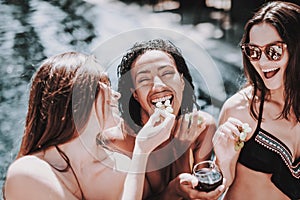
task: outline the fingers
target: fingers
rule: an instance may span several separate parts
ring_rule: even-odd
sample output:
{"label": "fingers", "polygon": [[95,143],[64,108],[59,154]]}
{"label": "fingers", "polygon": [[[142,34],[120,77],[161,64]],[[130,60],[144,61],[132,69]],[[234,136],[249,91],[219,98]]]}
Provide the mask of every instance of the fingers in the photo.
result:
{"label": "fingers", "polygon": [[[155,109],[153,114],[150,117],[148,121],[152,126],[156,126],[154,125],[161,126],[166,125],[175,120],[175,115],[172,114],[163,110],[159,109]],[[168,127],[170,128],[169,125]]]}
{"label": "fingers", "polygon": [[193,188],[197,186],[198,184],[198,179],[194,176],[188,173],[183,173],[179,175],[180,180],[180,184],[189,185],[191,185]]}
{"label": "fingers", "polygon": [[239,120],[235,118],[231,117],[229,117],[227,121],[228,121],[236,126],[242,126],[243,124],[244,123]]}
{"label": "fingers", "polygon": [[237,127],[238,126],[236,126],[233,124],[227,121],[227,123],[226,121],[223,125],[222,124],[220,128],[223,133],[227,134],[230,138],[235,140],[237,137],[238,139],[238,137],[240,133]]}
{"label": "fingers", "polygon": [[181,192],[183,192],[182,196],[185,196],[187,200],[188,199],[202,199],[217,200],[222,194],[225,190],[225,181],[223,181],[223,184],[218,187],[214,190],[209,192],[201,191],[200,191],[194,188],[198,185],[198,181],[196,177],[190,174],[186,173],[183,173],[178,176],[180,180],[179,182],[181,186]]}
{"label": "fingers", "polygon": [[214,190],[210,192],[206,193],[206,198],[209,199],[218,199],[222,194],[223,192],[224,194],[225,189],[225,185],[223,184],[219,186]]}
{"label": "fingers", "polygon": [[[177,131],[175,135],[182,134],[182,133],[189,134],[197,134],[201,132],[205,129],[206,126],[204,117],[196,110],[198,109],[194,109],[192,113],[188,113],[181,116],[177,124],[177,128],[176,126]],[[180,129],[179,127],[180,125]]]}
{"label": "fingers", "polygon": [[223,133],[227,134],[231,139],[233,139],[237,140],[239,138],[241,130],[240,130],[244,123],[237,119],[232,117],[231,117],[217,129]]}
{"label": "fingers", "polygon": [[146,140],[151,138],[154,139],[154,138],[158,140],[160,139],[161,140],[157,142],[163,142],[170,137],[171,131],[175,121],[175,115],[168,113],[165,111],[158,109],[156,109],[152,115],[150,117],[148,121],[143,128],[142,128],[137,137],[140,140]]}
{"label": "fingers", "polygon": [[160,115],[161,111],[160,113],[159,109],[155,109],[154,112],[150,117],[147,123],[148,125],[148,123],[152,125],[153,126],[156,124],[154,123],[159,123],[161,119],[160,120]]}
{"label": "fingers", "polygon": [[175,120],[175,115],[169,113],[164,111],[165,112],[160,113],[162,114],[160,115],[164,117],[164,119],[160,125],[158,126],[162,127],[166,128],[164,129],[166,130],[170,132],[171,132],[171,130],[174,124]]}

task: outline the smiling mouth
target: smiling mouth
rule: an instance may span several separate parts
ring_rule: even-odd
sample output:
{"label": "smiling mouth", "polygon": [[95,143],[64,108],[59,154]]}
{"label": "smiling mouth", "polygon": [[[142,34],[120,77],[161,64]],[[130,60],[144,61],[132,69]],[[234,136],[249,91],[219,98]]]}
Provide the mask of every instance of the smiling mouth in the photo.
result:
{"label": "smiling mouth", "polygon": [[165,110],[170,113],[173,113],[173,109],[171,104],[173,99],[174,98],[170,95],[167,96],[155,99],[154,98],[151,102],[156,108],[160,109]]}
{"label": "smiling mouth", "polygon": [[269,79],[273,77],[277,74],[280,69],[281,68],[274,68],[270,69],[266,69],[261,71],[264,73],[265,78]]}

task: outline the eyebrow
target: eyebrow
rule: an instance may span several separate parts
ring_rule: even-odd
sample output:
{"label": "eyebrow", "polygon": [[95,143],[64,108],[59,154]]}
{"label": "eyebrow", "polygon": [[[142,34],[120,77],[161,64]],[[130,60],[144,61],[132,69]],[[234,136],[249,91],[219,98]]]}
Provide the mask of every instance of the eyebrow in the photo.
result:
{"label": "eyebrow", "polygon": [[159,71],[167,67],[173,67],[170,65],[164,65],[159,67],[158,66],[158,71]]}

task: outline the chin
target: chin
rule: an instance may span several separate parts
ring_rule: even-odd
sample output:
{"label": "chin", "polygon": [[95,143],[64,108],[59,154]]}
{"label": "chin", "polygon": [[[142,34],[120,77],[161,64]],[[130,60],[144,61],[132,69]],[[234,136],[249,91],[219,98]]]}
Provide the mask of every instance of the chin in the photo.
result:
{"label": "chin", "polygon": [[266,88],[267,88],[272,91],[273,90],[277,90],[283,88],[283,85],[279,85],[271,84],[273,85],[269,84],[265,84]]}

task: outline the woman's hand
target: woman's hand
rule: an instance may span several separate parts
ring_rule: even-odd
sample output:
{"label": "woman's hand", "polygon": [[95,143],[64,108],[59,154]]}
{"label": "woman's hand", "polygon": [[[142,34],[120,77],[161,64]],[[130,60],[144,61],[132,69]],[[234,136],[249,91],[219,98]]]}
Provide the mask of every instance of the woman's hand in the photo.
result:
{"label": "woman's hand", "polygon": [[[216,162],[222,171],[223,175],[226,179],[229,186],[232,182],[235,175],[235,169],[238,157],[241,149],[243,145],[244,141],[248,139],[248,136],[244,137],[241,133],[241,127],[245,127],[245,124],[239,120],[235,118],[229,118],[224,124],[220,125],[215,134],[213,138],[213,142],[214,150],[216,157]],[[249,132],[249,129],[246,131]]]}
{"label": "woman's hand", "polygon": [[177,122],[174,132],[174,136],[173,140],[176,147],[176,151],[178,156],[182,155],[182,153],[186,151],[190,146],[199,136],[205,129],[206,127],[205,118],[202,116],[200,114],[195,108],[192,113],[185,114],[181,116]]}
{"label": "woman's hand", "polygon": [[185,199],[190,200],[195,200],[193,199],[202,200],[217,200],[222,194],[225,190],[225,184],[226,180],[224,178],[223,183],[223,184],[219,186],[214,190],[209,192],[201,191],[200,191],[194,188],[198,185],[198,179],[194,176],[192,174],[186,173],[180,173],[176,178],[171,181],[169,185],[173,185],[170,186],[170,190],[172,186],[172,189],[171,193],[175,193],[175,196],[182,197]]}
{"label": "woman's hand", "polygon": [[155,109],[154,113],[151,115],[148,121],[144,126],[139,132],[136,138],[135,151],[137,147],[139,151],[141,152],[139,153],[151,153],[154,149],[165,141],[170,137],[171,131],[175,121],[175,116],[172,114],[163,110],[159,109]]}

